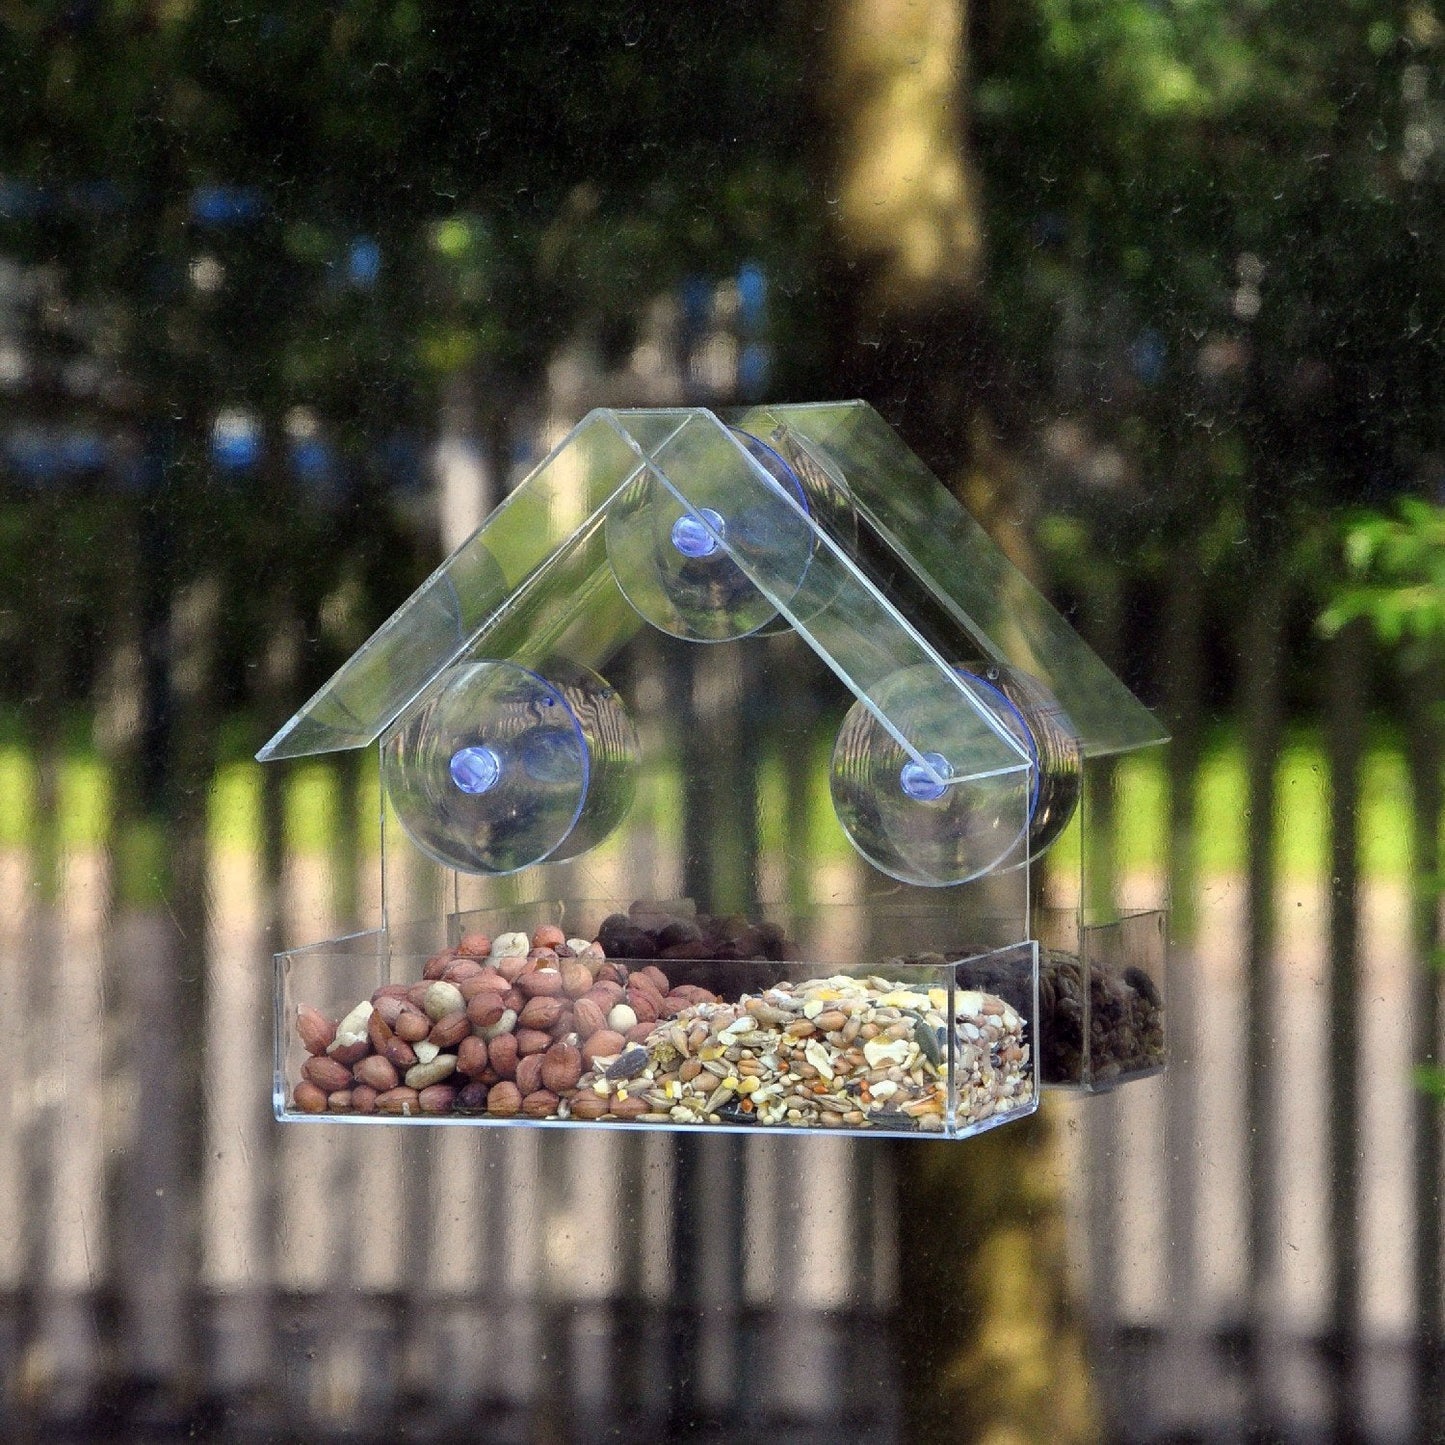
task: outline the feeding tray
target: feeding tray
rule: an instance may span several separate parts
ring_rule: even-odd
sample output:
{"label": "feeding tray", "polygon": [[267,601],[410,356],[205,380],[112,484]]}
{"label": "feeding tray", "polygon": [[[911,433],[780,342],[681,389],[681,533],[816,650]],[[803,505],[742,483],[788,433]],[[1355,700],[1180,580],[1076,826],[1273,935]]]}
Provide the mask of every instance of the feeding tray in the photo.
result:
{"label": "feeding tray", "polygon": [[[857,403],[757,408],[727,420],[698,408],[592,412],[258,754],[267,761],[377,745],[383,786],[382,923],[375,931],[277,955],[277,1117],[360,1122],[802,1130],[963,1137],[1033,1111],[1041,1082],[1098,1089],[1155,1071],[1163,1064],[1163,898],[1125,910],[1087,877],[1087,801],[1118,755],[1164,741],[1156,722],[869,406]],[[1080,864],[1063,895],[1043,900],[1032,882],[1041,854],[1069,833]],[[783,817],[766,824],[758,799],[770,788]],[[832,745],[813,747],[820,711]]]}

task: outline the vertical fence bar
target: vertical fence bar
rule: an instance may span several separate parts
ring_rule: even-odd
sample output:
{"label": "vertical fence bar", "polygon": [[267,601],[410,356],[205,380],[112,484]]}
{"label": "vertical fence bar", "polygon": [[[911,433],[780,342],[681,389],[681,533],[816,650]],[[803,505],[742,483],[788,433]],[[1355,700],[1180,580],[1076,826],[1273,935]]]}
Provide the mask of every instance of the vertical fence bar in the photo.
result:
{"label": "vertical fence bar", "polygon": [[[28,1041],[20,1036],[8,1076],[12,1087],[9,1107],[0,1110],[0,1157],[10,1162],[0,1173],[0,1218],[9,1222],[0,1232],[0,1376],[12,1383],[12,1388],[0,1394],[0,1431],[16,1433],[20,1403],[14,1385],[19,1379],[24,1337],[23,1301],[27,1279],[32,1278],[31,1249],[35,1215],[32,1171],[35,1163],[32,1143],[33,1101],[27,1081],[32,1075]],[[34,890],[29,852],[21,840],[7,840],[0,848],[0,914],[0,1008],[9,1019],[20,1016],[26,1009],[27,959],[32,943]],[[6,784],[14,786],[12,768],[6,767]]]}
{"label": "vertical fence bar", "polygon": [[[1413,940],[1411,1056],[1418,1065],[1438,1068],[1441,1061],[1441,981],[1445,955],[1445,930],[1442,926],[1441,900],[1445,893],[1445,856],[1440,843],[1445,790],[1442,786],[1442,731],[1438,700],[1445,692],[1445,664],[1438,655],[1432,657],[1407,693],[1407,761],[1410,777],[1411,815],[1409,891]],[[1442,1168],[1441,1101],[1433,1091],[1420,1087],[1413,1098],[1414,1327],[1415,1339],[1414,1435],[1421,1442],[1445,1437],[1445,1392],[1432,1386],[1440,1375],[1442,1352],[1442,1292],[1445,1288],[1445,1233],[1442,1229]]]}
{"label": "vertical fence bar", "polygon": [[[201,1254],[193,1214],[201,1183],[206,949],[209,909],[209,801],[216,760],[217,674],[220,622],[226,599],[219,574],[203,569],[176,588],[170,603],[168,641],[169,769],[165,815],[169,845],[162,941],[153,953],[135,961],[140,1010],[136,1015],[140,1111],[129,1199],[154,1250],[133,1260],[133,1305],[128,1334],[142,1381],[155,1395],[154,1411],[161,1419],[188,1405],[199,1374],[201,1336],[191,1320]],[[166,1041],[158,1049],[151,1043],[158,1035]]]}
{"label": "vertical fence bar", "polygon": [[[1280,825],[1275,983],[1278,1016],[1271,1032],[1276,1108],[1274,1123],[1282,1149],[1277,1164],[1279,1249],[1275,1257],[1275,1288],[1267,1322],[1270,1333],[1258,1352],[1261,1366],[1269,1370],[1268,1389],[1257,1392],[1256,1408],[1269,1408],[1275,1421],[1298,1420],[1304,1429],[1321,1433],[1328,1429],[1327,1364],[1318,1348],[1329,1322],[1328,1203],[1330,1197],[1328,1099],[1330,1069],[1328,1001],[1326,995],[1328,945],[1328,782],[1316,738],[1287,751],[1279,768],[1276,792]],[[1303,846],[1292,830],[1308,829]]]}
{"label": "vertical fence bar", "polygon": [[207,1393],[223,1403],[231,1420],[246,1420],[252,1411],[265,1411],[274,1362],[271,1224],[272,1135],[270,1113],[272,978],[262,852],[250,828],[252,799],[259,823],[261,779],[254,765],[246,765],[219,798],[240,816],[213,820],[212,833],[226,827],[211,856],[209,893],[212,903],[207,940],[204,1071],[205,1143],[201,1188],[201,1285],[208,1313],[198,1324],[208,1337]]}
{"label": "vertical fence bar", "polygon": [[1408,808],[1403,760],[1392,747],[1371,747],[1361,774],[1359,821],[1360,878],[1354,1049],[1337,1057],[1359,1072],[1354,1144],[1358,1171],[1357,1211],[1359,1372],[1351,1429],[1366,1426],[1381,1439],[1405,1439],[1409,1427],[1412,1361],[1407,1342],[1414,1324],[1411,1291],[1401,1285],[1414,1274],[1414,1239],[1411,1180],[1414,1151],[1408,1010],[1415,967],[1407,880],[1397,874],[1392,854],[1403,840],[1402,813]]}
{"label": "vertical fence bar", "polygon": [[1245,889],[1245,956],[1247,1067],[1246,1120],[1247,1134],[1249,1316],[1255,1353],[1252,1380],[1255,1412],[1266,1418],[1272,1406],[1264,1396],[1268,1354],[1279,1257],[1279,1134],[1277,1114],[1277,1051],[1274,1041],[1280,1018],[1280,1000],[1275,958],[1277,825],[1275,779],[1281,736],[1281,668],[1285,575],[1282,567],[1267,564],[1256,569],[1251,585],[1252,603],[1242,628],[1240,664],[1240,716],[1246,768]]}
{"label": "vertical fence bar", "polygon": [[[1101,1342],[1114,1339],[1121,1325],[1121,1252],[1119,1203],[1124,1188],[1121,1166],[1120,1096],[1116,1093],[1089,1099],[1080,1158],[1085,1177],[1090,1321]],[[1082,805],[1086,813],[1083,916],[1112,913],[1115,884],[1116,790],[1118,771],[1115,758],[1102,759],[1086,778],[1086,790]],[[1082,1027],[1086,1044],[1092,1032],[1090,991],[1085,993]]]}
{"label": "vertical fence bar", "polygon": [[[413,1284],[413,1308],[408,1311],[410,1332],[405,1393],[430,1403],[439,1425],[463,1415],[469,1401],[469,1392],[485,1348],[477,1315],[477,1295],[488,1252],[486,1235],[477,1223],[488,1182],[484,1159],[489,1141],[465,1129],[420,1130],[420,1150],[399,1205],[408,1215],[402,1234],[421,1233],[427,1241],[423,1276]],[[372,1231],[359,1231],[355,1246],[357,1258],[374,1246]],[[377,1131],[355,1130],[358,1135]]]}
{"label": "vertical fence bar", "polygon": [[[690,1418],[727,1419],[735,1408],[742,1374],[739,1331],[742,1267],[742,1212],[737,1199],[747,1166],[747,1141],[731,1136],[711,1137],[680,1136],[676,1156],[678,1203],[674,1227],[677,1386],[672,1397],[669,1430],[674,1434],[686,1429]],[[734,1181],[733,1191],[718,1185],[720,1181]]]}
{"label": "vertical fence bar", "polygon": [[1328,929],[1329,1069],[1330,1254],[1334,1267],[1331,1301],[1331,1333],[1336,1352],[1332,1408],[1336,1434],[1345,1436],[1353,1427],[1360,1396],[1360,1345],[1359,1163],[1357,1125],[1359,1102],[1358,1050],[1359,848],[1360,765],[1364,742],[1369,633],[1361,621],[1344,628],[1331,648],[1332,687],[1326,729],[1331,787],[1330,818],[1330,904]]}
{"label": "vertical fence bar", "polygon": [[[343,1204],[335,1223],[338,1272],[314,1304],[325,1332],[329,1365],[329,1408],[334,1418],[363,1429],[368,1422],[413,1412],[421,1429],[442,1428],[442,1413],[452,1401],[445,1353],[453,1343],[447,1331],[447,1288],[476,1261],[446,1205],[468,1195],[467,1156],[454,1142],[416,1131],[323,1126],[321,1132],[338,1136],[329,1142]],[[328,759],[328,780],[334,799],[330,832],[320,842],[325,870],[326,926],[308,938],[325,938],[351,932],[377,920],[380,911],[363,916],[361,874],[369,866],[380,873],[369,851],[379,822],[369,784],[368,755],[352,750]],[[400,868],[393,875],[403,916],[410,914],[405,890],[413,880]],[[361,1002],[361,994],[341,1001],[342,1008]]]}
{"label": "vertical fence bar", "polygon": [[757,1424],[779,1424],[790,1419],[817,1427],[841,1412],[849,1381],[842,1366],[841,1323],[866,1293],[866,1280],[857,1273],[856,1208],[867,1198],[859,1186],[864,1150],[879,1147],[823,1138],[806,1142],[808,1167],[800,1171],[779,1153],[789,1147],[780,1141],[748,1140],[747,1192],[733,1202],[743,1217],[742,1240],[770,1224],[775,1232],[776,1249],[764,1295],[766,1315],[757,1334],[757,1357],[749,1362],[748,1379],[757,1381],[767,1411]]}
{"label": "vertical fence bar", "polygon": [[[1087,1216],[1089,1248],[1090,1313],[1093,1327],[1110,1339],[1120,1324],[1120,1250],[1118,1201],[1122,1192],[1118,1098],[1112,1096],[1094,1101],[1085,1130],[1082,1156],[1088,1179]],[[1116,846],[1118,766],[1115,757],[1099,759],[1085,777],[1082,894],[1083,920],[1087,923],[1115,917],[1119,894]],[[1098,567],[1093,575],[1093,591],[1086,604],[1086,636],[1106,663],[1117,664],[1122,634],[1122,578],[1113,563]],[[1087,1053],[1092,1032],[1092,990],[1084,990],[1082,1028]]]}
{"label": "vertical fence bar", "polygon": [[495,1230],[490,1238],[498,1250],[495,1280],[499,1290],[493,1305],[496,1317],[497,1367],[493,1375],[493,1387],[503,1407],[524,1420],[536,1406],[545,1372],[545,1317],[538,1291],[545,1241],[537,1223],[542,1213],[540,1172],[542,1144],[538,1131],[505,1131],[497,1145],[501,1157],[493,1185]]}
{"label": "vertical fence bar", "polygon": [[102,1380],[98,1304],[109,1273],[105,1230],[106,1140],[103,1089],[104,1000],[107,864],[98,848],[64,836],[67,820],[62,812],[60,827],[58,918],[54,952],[44,961],[47,987],[37,1015],[41,1036],[49,1039],[34,1079],[47,1106],[44,1145],[49,1155],[48,1186],[43,1207],[48,1239],[44,1277],[49,1300],[47,1341],[61,1401],[77,1413],[93,1400]]}
{"label": "vertical fence bar", "polygon": [[637,1264],[644,1247],[646,1200],[640,1175],[637,1138],[588,1132],[569,1139],[549,1138],[549,1152],[556,1183],[547,1191],[546,1212],[540,1224],[545,1231],[546,1293],[554,1304],[555,1334],[549,1349],[575,1434],[597,1439],[604,1430],[620,1428],[614,1359],[620,1344],[625,1350],[628,1331],[614,1338],[617,1302],[640,1295]]}
{"label": "vertical fence bar", "polygon": [[1166,1166],[1164,1225],[1167,1243],[1165,1287],[1172,1311],[1158,1336],[1170,1342],[1160,1396],[1164,1419],[1172,1419],[1204,1368],[1207,1343],[1198,1309],[1199,1198],[1190,1167],[1197,1154],[1200,1095],[1198,1016],[1200,960],[1198,956],[1196,893],[1198,883],[1197,788],[1202,749],[1204,653],[1204,577],[1193,537],[1171,561],[1162,633],[1172,641],[1165,673],[1165,709],[1172,737],[1166,759],[1168,823],[1166,837],[1168,882],[1171,914],[1166,956],[1167,1041],[1169,1056],[1165,1101],[1164,1139]]}
{"label": "vertical fence bar", "polygon": [[[100,1342],[92,1298],[72,1287],[76,1271],[52,1208],[62,1136],[65,1071],[42,1031],[22,1031],[28,1120],[25,1172],[32,1202],[26,1250],[33,1270],[30,1302],[34,1312],[21,1362],[18,1394],[39,1417],[74,1422],[84,1418],[96,1398]],[[60,739],[56,709],[58,691],[47,693],[46,684],[54,685],[60,662],[54,648],[44,648],[37,663],[40,705],[34,735],[34,794],[31,804],[30,844],[37,904],[24,979],[25,1008],[52,1028],[57,996],[51,968],[64,946],[65,865],[63,861]],[[59,620],[48,597],[39,622],[52,635],[59,629]],[[54,536],[53,523],[40,534],[47,542]],[[41,564],[55,560],[41,552]]]}
{"label": "vertical fence bar", "polygon": [[[326,1429],[352,1424],[369,1382],[364,1378],[366,1361],[352,1347],[364,1319],[364,1297],[347,1299],[347,1285],[356,1282],[347,1251],[347,1232],[392,1175],[359,1169],[355,1140],[349,1147],[341,1129],[295,1124],[278,1133],[275,1175],[277,1228],[276,1265],[279,1291],[286,1300],[283,1326],[290,1342],[281,1359],[286,1414]],[[315,937],[334,936],[329,870],[322,854],[292,848],[287,838],[280,894],[281,934],[289,940],[321,923]],[[374,1259],[382,1268],[395,1263],[389,1251],[378,1248]],[[367,1178],[369,1188],[356,1187]]]}

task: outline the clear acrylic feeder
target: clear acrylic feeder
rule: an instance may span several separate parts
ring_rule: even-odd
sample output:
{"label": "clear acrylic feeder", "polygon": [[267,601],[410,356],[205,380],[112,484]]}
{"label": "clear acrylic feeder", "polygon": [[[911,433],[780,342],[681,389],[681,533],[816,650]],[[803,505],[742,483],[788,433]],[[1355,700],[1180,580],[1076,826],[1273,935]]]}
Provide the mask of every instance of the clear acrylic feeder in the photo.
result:
{"label": "clear acrylic feeder", "polygon": [[263,761],[379,746],[382,787],[382,920],[378,930],[277,955],[277,1117],[358,1122],[806,1130],[963,1138],[1033,1111],[1041,1081],[1096,1088],[1155,1070],[1163,1061],[1163,908],[1098,902],[1080,863],[1078,894],[1038,900],[1038,858],[1061,835],[1084,826],[1094,769],[1164,738],[1153,719],[870,408],[858,403],[757,408],[725,421],[705,409],[593,411],[259,753]]}

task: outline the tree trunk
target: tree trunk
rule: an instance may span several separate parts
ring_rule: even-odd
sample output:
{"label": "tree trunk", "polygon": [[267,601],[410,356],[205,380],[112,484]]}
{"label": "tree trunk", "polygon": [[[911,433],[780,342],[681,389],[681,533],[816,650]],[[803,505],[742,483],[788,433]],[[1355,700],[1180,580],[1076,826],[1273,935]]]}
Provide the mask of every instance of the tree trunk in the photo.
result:
{"label": "tree trunk", "polygon": [[831,396],[861,397],[872,403],[956,492],[1019,566],[1031,571],[1021,520],[1013,450],[1022,434],[1023,418],[981,303],[984,275],[978,182],[966,143],[967,7],[963,0],[833,0],[826,8],[828,38],[820,84],[827,152],[818,157],[828,196],[836,196],[833,245],[823,271],[832,347],[822,388]]}
{"label": "tree trunk", "polygon": [[[965,143],[967,9],[961,0],[834,0],[822,11],[826,37],[819,91],[831,154],[820,158],[835,207],[837,269],[828,284],[836,346],[823,386],[834,395],[860,396],[874,404],[1026,566],[1009,522],[1017,508],[1005,455],[1012,419],[980,305],[982,242],[977,184]],[[1068,1305],[1058,1165],[1048,1114],[960,1146],[908,1144],[897,1148],[904,1289],[899,1316],[908,1440],[992,1438],[1065,1442],[1093,1437],[1093,1410],[1079,1322]]]}

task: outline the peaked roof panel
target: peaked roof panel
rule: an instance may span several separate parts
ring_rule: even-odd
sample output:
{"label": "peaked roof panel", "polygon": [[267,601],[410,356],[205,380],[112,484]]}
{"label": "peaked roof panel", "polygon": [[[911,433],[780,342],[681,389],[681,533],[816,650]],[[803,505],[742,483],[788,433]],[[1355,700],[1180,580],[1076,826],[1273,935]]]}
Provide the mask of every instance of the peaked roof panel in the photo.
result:
{"label": "peaked roof panel", "polygon": [[[554,636],[584,633],[593,666],[637,630],[638,612],[659,623],[648,598],[666,608],[668,577],[650,566],[659,554],[675,564],[676,523],[683,518],[705,554],[721,551],[735,565],[739,588],[752,588],[808,643],[924,770],[941,782],[1025,769],[1026,750],[953,669],[968,657],[949,655],[907,615],[907,594],[895,594],[872,559],[829,525],[801,489],[778,480],[788,472],[702,408],[591,413],[257,755],[264,760],[359,747],[375,741],[454,661],[484,654],[490,642],[512,656],[528,618]],[[1012,662],[1046,681],[1079,727],[1087,750],[1103,753],[1162,737],[1152,719],[871,409],[859,404],[761,408],[744,425],[756,437],[781,430],[813,457],[825,482],[889,554],[886,574],[905,569],[949,617],[949,641],[969,633],[985,654]],[[899,707],[897,677],[911,670],[928,682],[915,707]]]}
{"label": "peaked roof panel", "polygon": [[643,464],[638,446],[601,411],[585,417],[521,485],[433,573],[256,755],[262,761],[362,747],[374,742],[443,669],[462,656],[489,621],[506,605],[513,594],[587,516],[600,508]]}
{"label": "peaked roof panel", "polygon": [[843,480],[858,515],[890,553],[889,566],[905,569],[995,661],[1010,663],[1046,683],[1078,731],[1085,755],[1100,756],[1166,741],[1167,734],[1147,710],[870,405],[856,402],[760,406],[741,415],[738,426],[765,439],[789,434]]}

